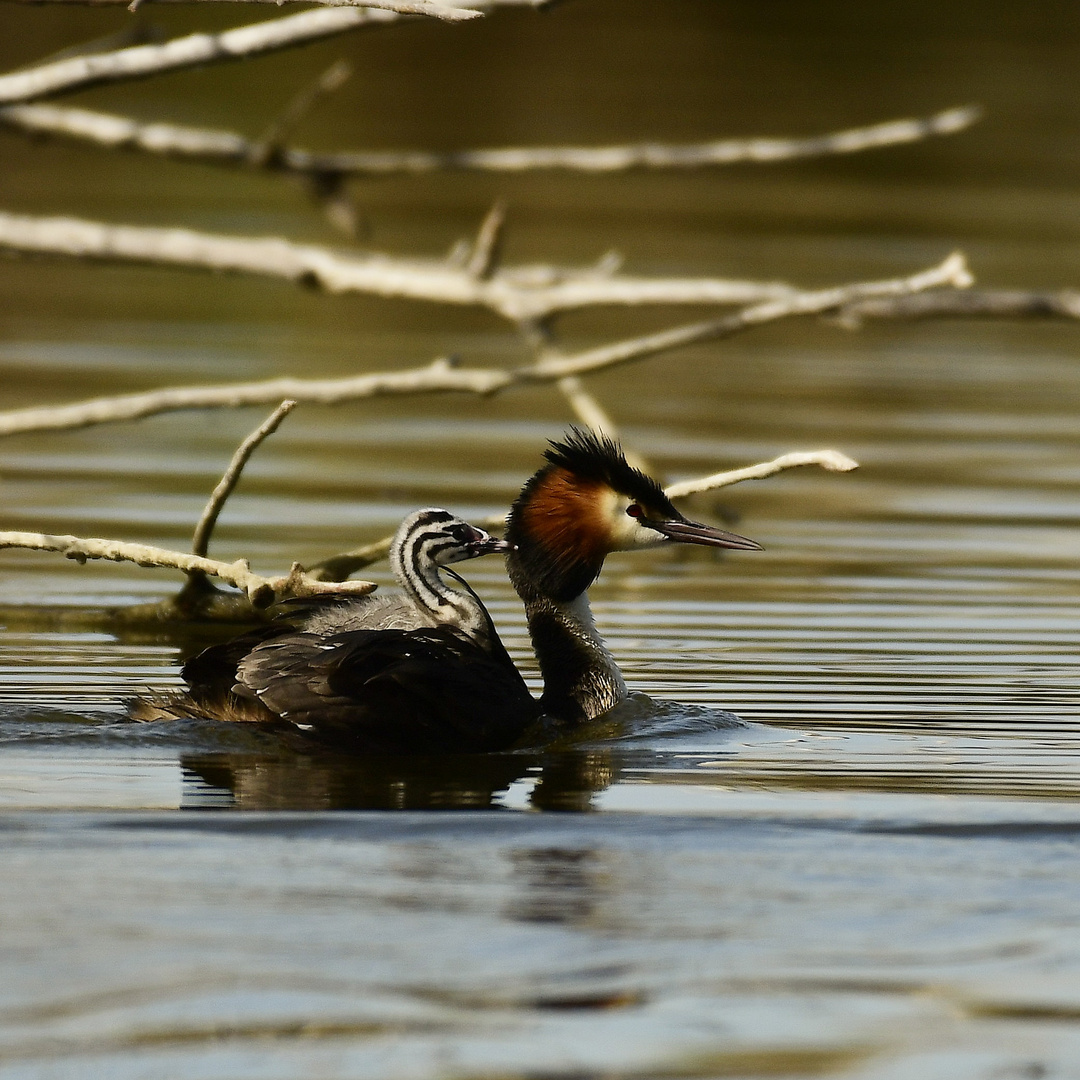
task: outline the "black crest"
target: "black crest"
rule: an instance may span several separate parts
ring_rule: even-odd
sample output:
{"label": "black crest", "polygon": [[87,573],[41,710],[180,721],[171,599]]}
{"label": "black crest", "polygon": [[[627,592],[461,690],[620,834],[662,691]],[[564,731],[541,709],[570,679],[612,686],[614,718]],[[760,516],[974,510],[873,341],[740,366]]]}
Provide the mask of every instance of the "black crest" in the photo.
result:
{"label": "black crest", "polygon": [[627,462],[620,445],[609,437],[572,427],[562,441],[552,441],[544,457],[552,465],[566,469],[578,476],[600,482],[655,511],[659,510],[672,517],[679,516],[658,482],[632,466]]}

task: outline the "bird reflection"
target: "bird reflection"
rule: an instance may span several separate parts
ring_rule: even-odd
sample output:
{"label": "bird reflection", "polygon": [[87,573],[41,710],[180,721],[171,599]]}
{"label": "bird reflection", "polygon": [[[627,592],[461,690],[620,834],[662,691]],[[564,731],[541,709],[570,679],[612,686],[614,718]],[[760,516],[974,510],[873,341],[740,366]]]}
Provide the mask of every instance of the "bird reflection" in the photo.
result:
{"label": "bird reflection", "polygon": [[183,784],[182,807],[190,809],[234,808],[256,810],[350,810],[509,809],[502,798],[516,781],[527,779],[533,781],[527,804],[536,810],[590,810],[594,795],[614,782],[616,770],[609,753],[590,751],[581,753],[412,756],[291,755],[209,752],[182,755]]}
{"label": "bird reflection", "polygon": [[509,906],[507,916],[515,921],[566,924],[571,925],[587,921],[594,911],[601,893],[602,871],[598,864],[599,858],[597,851],[586,848],[543,847],[522,849],[512,853],[516,882],[520,885],[521,893]]}

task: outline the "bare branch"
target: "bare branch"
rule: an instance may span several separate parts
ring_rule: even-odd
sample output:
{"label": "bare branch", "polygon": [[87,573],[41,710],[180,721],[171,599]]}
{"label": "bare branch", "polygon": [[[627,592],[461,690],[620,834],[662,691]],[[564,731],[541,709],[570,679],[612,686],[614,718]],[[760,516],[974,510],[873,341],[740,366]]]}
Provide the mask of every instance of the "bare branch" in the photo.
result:
{"label": "bare branch", "polygon": [[783,318],[824,313],[863,298],[894,296],[944,286],[965,287],[971,280],[961,255],[953,254],[937,267],[906,278],[857,283],[821,291],[797,293],[785,299],[745,308],[735,315],[623,341],[572,355],[545,355],[537,362],[509,370],[458,368],[444,358],[412,370],[368,374],[337,380],[307,380],[283,378],[258,382],[173,388],[90,400],[60,407],[23,409],[0,413],[0,436],[32,431],[72,429],[103,423],[131,420],[172,411],[271,404],[285,399],[330,404],[376,396],[440,392],[463,392],[488,396],[518,384],[551,382],[640,359],[694,343],[717,339]]}
{"label": "bare branch", "polygon": [[557,384],[559,390],[571,406],[578,420],[592,431],[616,440],[619,436],[615,423],[596,399],[585,387],[581,380],[575,376],[568,376],[559,380]]}
{"label": "bare branch", "polygon": [[[361,546],[348,552],[329,557],[306,568],[308,575],[317,580],[333,582],[343,581],[353,573],[379,562],[388,556],[394,536],[388,536],[381,539]],[[498,518],[497,524],[505,524],[505,518]],[[484,522],[478,522],[482,526],[487,527]]]}
{"label": "bare branch", "polygon": [[0,435],[20,431],[79,427],[100,422],[131,419],[186,408],[235,407],[291,398],[328,404],[383,394],[460,391],[489,395],[518,382],[544,382],[593,371],[686,345],[725,336],[756,325],[795,315],[818,314],[864,297],[896,295],[946,285],[962,287],[970,281],[961,256],[953,255],[938,267],[904,279],[862,283],[816,292],[800,293],[785,300],[756,305],[729,317],[640,337],[569,356],[546,356],[536,363],[509,371],[455,368],[444,360],[410,371],[366,375],[348,379],[307,381],[287,378],[255,383],[179,388],[102,399],[55,409],[32,409],[0,414]]}
{"label": "bare branch", "polygon": [[858,462],[836,450],[807,451],[790,452],[767,462],[739,469],[714,474],[710,476],[684,481],[668,486],[665,490],[668,497],[677,498],[729,486],[746,480],[767,478],[787,469],[809,465],[816,465],[833,472],[846,472],[858,468]]}
{"label": "bare branch", "polygon": [[930,137],[957,133],[977,121],[982,113],[977,107],[966,106],[947,110],[927,118],[895,120],[867,127],[802,138],[767,138],[729,139],[691,144],[650,143],[601,147],[558,146],[479,149],[447,152],[359,152],[324,155],[324,166],[351,174],[419,173],[452,169],[503,172],[556,169],[601,173],[651,168],[696,168],[748,162],[773,162],[850,153],[914,142]]}
{"label": "bare branch", "polygon": [[481,225],[465,267],[466,272],[477,280],[486,280],[490,278],[496,267],[500,252],[506,218],[506,207],[502,201],[497,201],[485,217]]}
{"label": "bare branch", "polygon": [[189,230],[110,225],[76,219],[34,217],[0,212],[0,247],[21,252],[257,274],[320,287],[331,293],[358,293],[449,304],[483,306],[516,323],[543,318],[554,313],[599,305],[736,304],[797,295],[791,285],[707,278],[655,279],[607,273],[605,269],[568,270],[542,266],[506,267],[481,280],[461,266],[442,260],[412,260],[376,254],[360,255],[273,238],[232,237]]}
{"label": "bare branch", "polygon": [[246,465],[255,449],[271,434],[276,431],[282,421],[299,404],[294,400],[285,400],[278,407],[261,425],[246,437],[236,450],[223,476],[215,487],[195,529],[192,542],[192,553],[198,556],[206,556],[211,536],[223,506],[235,488]]}
{"label": "bare branch", "polygon": [[642,169],[697,168],[747,162],[771,162],[856,152],[959,132],[979,118],[979,110],[968,107],[947,110],[928,118],[892,121],[873,126],[800,139],[735,139],[696,144],[662,144],[598,147],[533,147],[478,149],[441,153],[405,151],[315,153],[300,149],[282,147],[268,164],[259,162],[259,143],[234,132],[160,123],[142,123],[123,116],[78,109],[39,106],[0,109],[0,122],[33,134],[58,136],[92,142],[107,148],[128,148],[161,155],[234,165],[263,166],[304,175],[365,176],[457,170],[508,172],[553,169],[598,173]]}
{"label": "bare branch", "polygon": [[420,1],[399,5],[396,0],[379,0],[373,5],[360,8],[320,9],[236,28],[217,34],[196,33],[158,45],[148,44],[60,60],[0,76],[0,103],[16,103],[107,83],[136,79],[209,63],[239,59],[312,42],[362,27],[385,23],[401,17],[396,9],[403,6],[413,13],[422,7],[425,13],[450,21],[475,18],[479,12]]}
{"label": "bare branch", "polygon": [[[567,376],[557,381],[557,387],[569,404],[578,419],[591,430],[617,440],[619,439],[619,433],[613,420],[594,395],[587,390],[581,379],[576,376]],[[624,444],[623,453],[629,463],[634,467],[648,473],[652,471],[651,467],[644,457]]]}
{"label": "bare branch", "polygon": [[285,598],[347,592],[354,595],[366,595],[376,587],[374,583],[359,581],[324,583],[307,575],[295,564],[287,577],[266,578],[253,573],[246,560],[226,563],[191,554],[140,544],[94,538],[7,531],[0,533],[0,549],[17,548],[59,552],[66,557],[81,562],[91,559],[132,562],[144,567],[182,570],[186,573],[200,573],[220,579],[246,593],[254,609],[262,609]]}
{"label": "bare branch", "polygon": [[864,320],[892,318],[915,319],[958,317],[1021,318],[1063,318],[1080,319],[1080,292],[1068,289],[1055,292],[1003,290],[972,290],[962,293],[945,292],[915,296],[866,300],[845,306],[837,313],[836,322],[848,328],[858,328]]}
{"label": "bare branch", "polygon": [[515,380],[510,372],[484,369],[456,369],[446,360],[440,359],[427,366],[400,372],[372,374],[337,380],[307,380],[283,378],[259,382],[175,388],[95,399],[59,408],[24,409],[0,414],[0,435],[39,430],[61,430],[142,418],[163,413],[191,409],[232,408],[271,404],[285,399],[324,404],[332,404],[382,395],[457,391],[484,395],[503,389]]}
{"label": "bare branch", "polygon": [[736,314],[599,347],[570,356],[549,354],[528,369],[519,369],[519,377],[531,381],[544,381],[569,375],[580,375],[688,345],[726,337],[752,327],[784,318],[824,313],[864,299],[905,295],[943,286],[966,288],[973,282],[962,255],[955,252],[938,266],[906,278],[857,283],[819,291],[809,291],[745,308]]}

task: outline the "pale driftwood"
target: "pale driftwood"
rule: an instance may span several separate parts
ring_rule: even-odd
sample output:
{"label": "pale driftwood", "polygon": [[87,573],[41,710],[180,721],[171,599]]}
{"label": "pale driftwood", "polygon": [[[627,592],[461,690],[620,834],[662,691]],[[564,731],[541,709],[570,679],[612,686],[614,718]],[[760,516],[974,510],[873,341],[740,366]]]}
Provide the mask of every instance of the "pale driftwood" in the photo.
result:
{"label": "pale driftwood", "polygon": [[767,478],[788,469],[810,465],[816,465],[828,471],[845,472],[858,468],[858,462],[836,450],[790,452],[767,462],[739,469],[727,471],[700,478],[678,482],[667,487],[666,494],[673,499],[729,486],[746,480]]}
{"label": "pale driftwood", "polygon": [[[567,376],[557,381],[557,387],[571,407],[575,415],[581,423],[594,432],[618,441],[619,435],[615,423],[597,399],[588,391],[579,376]],[[638,463],[632,462],[637,467],[641,467]]]}
{"label": "pale driftwood", "polygon": [[162,123],[143,123],[124,116],[81,109],[41,105],[12,105],[0,110],[0,122],[31,134],[55,136],[90,142],[106,148],[120,148],[220,164],[271,168],[303,175],[364,176],[456,170],[511,172],[551,169],[599,173],[640,169],[697,168],[747,162],[769,162],[852,153],[959,132],[979,118],[978,110],[968,107],[950,109],[929,117],[890,121],[872,126],[804,138],[774,139],[730,139],[691,144],[656,143],[602,147],[534,147],[475,149],[441,153],[409,151],[315,153],[296,148],[279,147],[271,159],[261,157],[264,143],[233,132]]}
{"label": "pale driftwood", "polygon": [[1046,291],[993,290],[974,289],[963,293],[944,293],[915,296],[864,300],[844,307],[837,312],[837,321],[850,328],[857,328],[864,320],[895,318],[910,320],[929,318],[978,317],[1019,319],[1042,318],[1061,318],[1080,319],[1080,292],[1074,290]]}
{"label": "pale driftwood", "polygon": [[198,573],[217,578],[241,590],[257,610],[286,598],[341,593],[364,595],[376,589],[375,583],[360,581],[331,583],[320,581],[306,574],[295,564],[287,576],[268,578],[253,573],[247,561],[243,559],[230,563],[147,545],[96,538],[84,538],[68,535],[53,535],[25,532],[3,531],[0,535],[0,549],[16,548],[57,552],[79,562],[94,559],[135,563],[143,567],[179,570],[189,574]]}
{"label": "pale driftwood", "polygon": [[284,400],[263,423],[246,437],[238,447],[221,479],[215,487],[202,513],[194,531],[192,543],[192,554],[199,556],[207,556],[210,538],[224,504],[235,488],[246,465],[254,451],[268,436],[275,432],[285,418],[299,403],[294,400]]}
{"label": "pale driftwood", "polygon": [[184,409],[226,408],[270,404],[287,399],[331,405],[375,396],[439,392],[460,392],[489,395],[516,385],[550,382],[590,373],[693,344],[719,339],[761,325],[789,317],[822,314],[862,299],[903,295],[939,287],[965,288],[971,280],[962,256],[954,253],[938,266],[906,278],[856,283],[825,290],[801,293],[746,308],[730,316],[614,343],[571,355],[545,354],[538,362],[507,370],[458,368],[444,358],[420,368],[330,380],[273,379],[261,382],[173,388],[97,399],[64,406],[16,410],[0,414],[0,436],[32,431],[74,429],[101,423],[126,421]]}
{"label": "pale driftwood", "polygon": [[71,218],[44,218],[0,212],[0,248],[21,252],[209,270],[251,273],[320,287],[331,293],[356,293],[447,304],[483,306],[515,322],[541,319],[556,313],[598,305],[731,305],[792,296],[798,291],[786,284],[703,278],[656,279],[606,273],[606,266],[575,271],[542,266],[506,267],[480,279],[465,267],[443,260],[406,259],[377,254],[362,255],[270,237],[250,238],[201,233],[192,230],[110,225]]}
{"label": "pale driftwood", "polygon": [[[196,33],[160,44],[139,45],[106,52],[70,57],[0,76],[0,103],[7,104],[26,101],[108,83],[137,79],[214,62],[242,59],[308,43],[363,27],[382,24],[400,17],[399,12],[371,7],[314,10],[236,28],[216,34]],[[406,4],[407,8],[428,7],[425,13],[449,20],[471,19],[480,14],[476,11],[427,3]]]}

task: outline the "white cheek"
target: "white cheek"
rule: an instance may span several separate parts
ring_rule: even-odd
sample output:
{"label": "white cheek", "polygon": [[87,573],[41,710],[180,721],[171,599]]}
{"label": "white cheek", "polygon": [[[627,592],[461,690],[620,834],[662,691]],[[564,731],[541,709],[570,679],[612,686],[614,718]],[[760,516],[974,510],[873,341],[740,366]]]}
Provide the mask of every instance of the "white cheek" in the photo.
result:
{"label": "white cheek", "polygon": [[668,539],[655,530],[643,526],[633,517],[626,513],[626,509],[630,504],[627,500],[620,498],[612,508],[612,516],[610,535],[614,550],[637,550],[656,547],[666,543]]}

